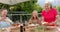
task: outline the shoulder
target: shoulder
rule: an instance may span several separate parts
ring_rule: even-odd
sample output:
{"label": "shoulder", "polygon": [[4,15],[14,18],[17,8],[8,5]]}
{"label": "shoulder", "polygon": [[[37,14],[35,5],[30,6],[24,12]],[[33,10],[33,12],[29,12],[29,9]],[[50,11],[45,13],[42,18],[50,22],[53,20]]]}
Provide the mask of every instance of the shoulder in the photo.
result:
{"label": "shoulder", "polygon": [[6,17],[6,20],[11,23],[13,23],[11,19],[8,17]]}
{"label": "shoulder", "polygon": [[45,11],[45,9],[41,10],[44,11]]}
{"label": "shoulder", "polygon": [[10,18],[8,17],[5,18],[10,20]]}
{"label": "shoulder", "polygon": [[45,12],[46,10],[47,9],[43,9],[42,12]]}
{"label": "shoulder", "polygon": [[59,11],[55,8],[52,8],[53,12],[57,12]]}
{"label": "shoulder", "polygon": [[30,23],[32,20],[32,18],[30,18],[29,21]]}
{"label": "shoulder", "polygon": [[55,8],[53,8],[51,9],[56,11],[58,9]]}
{"label": "shoulder", "polygon": [[53,8],[51,9],[55,9],[57,8]]}
{"label": "shoulder", "polygon": [[42,13],[45,13],[45,9],[44,10],[43,8]]}
{"label": "shoulder", "polygon": [[6,20],[11,22],[10,18],[6,17]]}

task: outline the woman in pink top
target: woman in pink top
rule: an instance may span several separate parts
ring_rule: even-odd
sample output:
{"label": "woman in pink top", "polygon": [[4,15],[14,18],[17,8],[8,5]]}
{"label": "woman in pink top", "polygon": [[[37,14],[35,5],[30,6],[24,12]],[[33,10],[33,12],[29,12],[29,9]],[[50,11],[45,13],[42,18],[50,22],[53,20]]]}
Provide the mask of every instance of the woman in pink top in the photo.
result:
{"label": "woman in pink top", "polygon": [[58,17],[58,13],[57,9],[53,8],[51,4],[52,3],[46,3],[45,5],[45,9],[42,10],[42,18],[45,23],[45,24],[50,25],[54,25],[54,22],[55,24]]}

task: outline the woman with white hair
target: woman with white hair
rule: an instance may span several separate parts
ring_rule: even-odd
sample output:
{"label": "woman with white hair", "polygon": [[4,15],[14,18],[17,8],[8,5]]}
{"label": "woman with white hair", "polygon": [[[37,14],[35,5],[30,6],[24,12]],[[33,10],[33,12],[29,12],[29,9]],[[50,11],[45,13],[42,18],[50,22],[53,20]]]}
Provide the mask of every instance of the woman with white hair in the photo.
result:
{"label": "woman with white hair", "polygon": [[48,2],[46,4],[45,2],[45,7],[42,11],[42,20],[43,18],[42,22],[43,21],[45,25],[50,26],[56,26],[56,24],[58,17],[58,13],[57,9],[52,7],[52,3]]}

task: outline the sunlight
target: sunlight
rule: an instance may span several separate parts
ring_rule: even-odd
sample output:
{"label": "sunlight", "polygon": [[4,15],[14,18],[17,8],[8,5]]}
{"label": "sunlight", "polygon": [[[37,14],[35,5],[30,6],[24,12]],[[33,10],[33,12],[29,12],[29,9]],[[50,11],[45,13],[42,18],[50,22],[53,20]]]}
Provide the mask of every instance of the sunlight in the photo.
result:
{"label": "sunlight", "polygon": [[55,1],[53,0],[45,0],[45,3],[51,2],[51,3]]}

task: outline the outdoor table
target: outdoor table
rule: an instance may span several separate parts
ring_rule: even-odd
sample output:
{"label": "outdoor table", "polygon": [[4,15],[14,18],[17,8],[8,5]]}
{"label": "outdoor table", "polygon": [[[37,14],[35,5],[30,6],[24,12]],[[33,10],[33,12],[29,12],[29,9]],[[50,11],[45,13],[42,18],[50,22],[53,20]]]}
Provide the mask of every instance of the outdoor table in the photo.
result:
{"label": "outdoor table", "polygon": [[41,26],[27,26],[25,27],[26,31],[27,32],[44,32],[44,28]]}
{"label": "outdoor table", "polygon": [[0,29],[0,32],[5,32],[6,30],[6,29],[10,32],[20,32],[20,25],[18,26],[13,26],[6,28],[4,28]]}
{"label": "outdoor table", "polygon": [[11,32],[20,32],[20,24],[14,24],[11,28]]}
{"label": "outdoor table", "polygon": [[13,28],[15,29],[11,29],[11,32],[20,32],[20,28]]}
{"label": "outdoor table", "polygon": [[56,32],[56,27],[58,26],[55,26],[48,24],[47,25],[43,24],[44,28],[44,32]]}
{"label": "outdoor table", "polygon": [[27,26],[25,27],[26,31],[27,32],[55,32],[55,29],[47,30],[46,31],[46,27],[43,23],[42,25],[35,27],[37,26]]}

